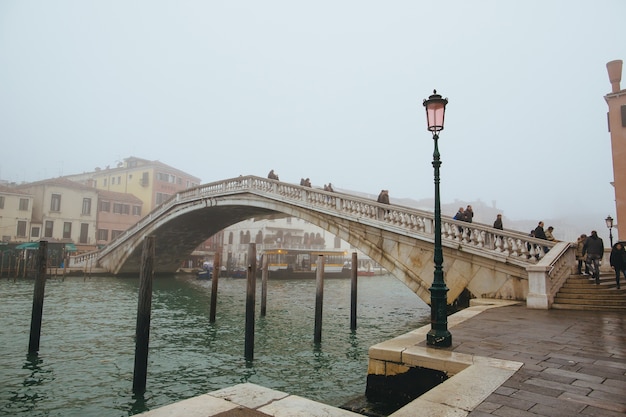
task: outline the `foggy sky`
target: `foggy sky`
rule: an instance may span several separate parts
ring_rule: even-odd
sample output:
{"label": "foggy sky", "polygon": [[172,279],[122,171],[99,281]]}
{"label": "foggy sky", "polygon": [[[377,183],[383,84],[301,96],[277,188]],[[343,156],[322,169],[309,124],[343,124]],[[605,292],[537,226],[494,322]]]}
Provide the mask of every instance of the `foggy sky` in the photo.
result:
{"label": "foggy sky", "polygon": [[449,100],[444,131],[440,135],[442,202],[481,200],[497,206],[508,218],[597,218],[599,231],[607,214],[615,215],[610,145],[604,96],[611,91],[605,64],[613,59],[626,59],[623,23],[626,7],[624,0],[574,1],[379,2],[369,1],[56,1],[2,0],[0,4],[0,179],[18,182],[36,180],[104,168],[130,156],[160,161],[201,178],[203,183],[248,174],[264,176],[273,168],[283,180],[296,183],[308,176],[315,187],[332,181],[334,187],[376,194],[384,188],[394,197],[421,199],[433,196],[432,137],[427,131],[422,101],[435,89]]}

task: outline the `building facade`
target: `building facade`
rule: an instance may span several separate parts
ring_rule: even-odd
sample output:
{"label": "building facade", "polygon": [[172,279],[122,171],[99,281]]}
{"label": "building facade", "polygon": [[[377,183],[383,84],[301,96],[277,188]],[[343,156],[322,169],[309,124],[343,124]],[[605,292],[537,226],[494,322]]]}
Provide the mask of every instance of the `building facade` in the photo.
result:
{"label": "building facade", "polygon": [[97,189],[133,195],[143,201],[141,217],[146,215],[157,206],[178,192],[200,185],[200,179],[163,163],[134,157],[127,157],[114,168],[107,167],[103,169],[97,168],[92,172],[66,176],[65,178],[91,186]]}
{"label": "building facade", "polygon": [[610,135],[614,178],[612,183],[614,187],[616,210],[616,221],[618,237],[626,238],[626,90],[621,89],[620,85],[622,73],[622,60],[617,60],[607,63],[607,68],[611,85],[611,92],[604,97],[608,105],[608,126]]}
{"label": "building facade", "polygon": [[142,215],[143,201],[132,194],[101,190],[97,190],[98,197],[96,243],[99,245],[105,245],[117,237],[140,220]]}
{"label": "building facade", "polygon": [[[3,242],[25,242],[29,241],[31,230],[31,222],[33,206],[33,197],[27,192],[10,187],[0,185],[0,236]],[[33,230],[38,233],[40,230]]]}
{"label": "building facade", "polygon": [[33,199],[33,204],[30,231],[30,240],[45,239],[51,241],[70,242],[87,247],[92,247],[96,245],[97,204],[98,196],[96,189],[62,178],[56,178],[17,186],[17,190],[30,194]]}

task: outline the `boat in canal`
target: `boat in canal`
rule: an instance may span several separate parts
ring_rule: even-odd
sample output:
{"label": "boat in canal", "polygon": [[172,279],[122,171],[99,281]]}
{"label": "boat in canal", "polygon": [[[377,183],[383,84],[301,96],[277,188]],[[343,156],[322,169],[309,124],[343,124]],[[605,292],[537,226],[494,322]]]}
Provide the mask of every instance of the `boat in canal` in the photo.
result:
{"label": "boat in canal", "polygon": [[213,265],[207,262],[204,262],[202,268],[197,274],[197,279],[202,280],[210,280],[212,277],[213,269]]}
{"label": "boat in canal", "polygon": [[[321,250],[280,248],[263,251],[263,255],[267,256],[269,279],[306,278],[315,278],[317,271],[317,259],[321,254],[324,258],[324,278],[351,278],[351,270],[350,263],[347,256],[347,252],[342,250]],[[263,268],[258,268],[259,275]]]}

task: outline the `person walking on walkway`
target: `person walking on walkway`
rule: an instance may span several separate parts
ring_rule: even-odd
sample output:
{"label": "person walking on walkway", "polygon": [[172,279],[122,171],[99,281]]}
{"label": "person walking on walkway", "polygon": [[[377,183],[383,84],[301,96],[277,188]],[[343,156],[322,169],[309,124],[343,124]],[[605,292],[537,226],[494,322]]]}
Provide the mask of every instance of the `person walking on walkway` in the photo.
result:
{"label": "person walking on walkway", "polygon": [[582,266],[584,262],[585,268],[585,275],[589,275],[589,264],[585,260],[583,249],[587,236],[586,234],[581,234],[577,240],[576,255],[576,259],[578,263],[578,274],[582,276]]}
{"label": "person walking on walkway", "polygon": [[616,279],[617,289],[620,289],[620,273],[623,273],[626,280],[626,250],[620,242],[617,242],[613,247],[610,256],[610,265],[614,268],[615,274]]}
{"label": "person walking on walkway", "polygon": [[600,273],[599,268],[600,260],[602,259],[604,251],[604,247],[602,239],[597,235],[597,231],[593,230],[590,235],[585,241],[583,248],[583,252],[587,257],[587,262],[591,264],[592,268],[592,275],[595,280],[596,285],[599,285],[599,277]]}

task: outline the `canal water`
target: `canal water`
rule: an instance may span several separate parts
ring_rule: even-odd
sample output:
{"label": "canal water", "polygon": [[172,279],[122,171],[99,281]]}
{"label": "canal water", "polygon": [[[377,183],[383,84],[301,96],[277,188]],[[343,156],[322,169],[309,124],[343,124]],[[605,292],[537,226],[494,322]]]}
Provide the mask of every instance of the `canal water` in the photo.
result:
{"label": "canal water", "polygon": [[128,416],[245,381],[337,406],[364,394],[367,371],[367,353],[370,346],[426,324],[430,318],[430,308],[403,284],[391,276],[359,277],[357,331],[350,331],[350,279],[325,279],[321,345],[313,344],[315,296],[315,279],[269,281],[266,317],[260,318],[260,280],[258,284],[254,361],[244,360],[245,302],[245,279],[220,278],[216,322],[209,323],[211,281],[197,281],[192,276],[179,275],[154,278],[147,392],[138,398],[132,394],[135,332],[139,279],[107,277],[49,279],[46,284],[39,355],[27,356],[34,285],[34,280],[0,279],[0,416]]}

